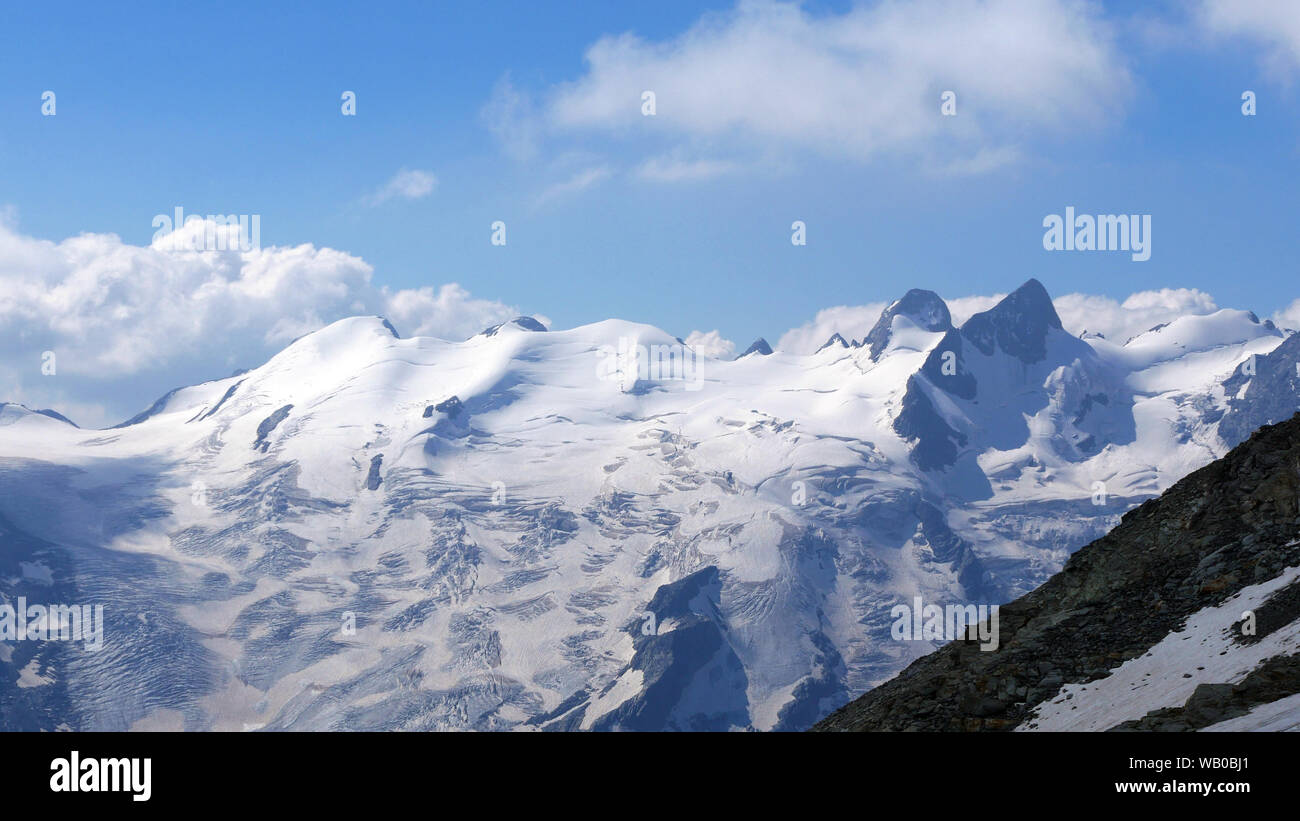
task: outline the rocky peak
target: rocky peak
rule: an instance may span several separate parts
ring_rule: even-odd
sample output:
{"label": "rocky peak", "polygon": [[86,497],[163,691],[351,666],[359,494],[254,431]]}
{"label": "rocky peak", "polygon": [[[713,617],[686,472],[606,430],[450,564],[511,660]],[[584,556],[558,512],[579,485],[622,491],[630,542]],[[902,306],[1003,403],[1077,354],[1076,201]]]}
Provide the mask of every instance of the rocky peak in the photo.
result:
{"label": "rocky peak", "polygon": [[934,332],[945,332],[952,328],[951,315],[947,305],[939,295],[932,291],[921,289],[911,289],[900,299],[893,303],[883,311],[879,319],[864,341],[869,348],[872,361],[877,360],[889,343],[894,317],[904,316],[923,329]]}
{"label": "rocky peak", "polygon": [[973,315],[962,327],[961,334],[984,354],[991,355],[996,347],[1026,363],[1038,362],[1046,357],[1046,337],[1052,329],[1062,329],[1062,324],[1046,289],[1035,279],[1030,279],[989,310]]}

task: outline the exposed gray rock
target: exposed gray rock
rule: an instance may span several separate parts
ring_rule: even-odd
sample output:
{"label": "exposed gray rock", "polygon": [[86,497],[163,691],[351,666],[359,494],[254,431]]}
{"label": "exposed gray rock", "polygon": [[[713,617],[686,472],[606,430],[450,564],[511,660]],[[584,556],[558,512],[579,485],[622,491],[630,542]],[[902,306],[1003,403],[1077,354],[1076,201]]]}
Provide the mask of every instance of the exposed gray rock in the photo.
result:
{"label": "exposed gray rock", "polygon": [[872,361],[878,360],[889,343],[894,317],[901,315],[906,317],[925,330],[935,332],[952,330],[951,314],[945,302],[934,292],[922,289],[911,289],[901,298],[886,308],[863,342],[868,348]]}
{"label": "exposed gray rock", "polygon": [[374,455],[370,463],[366,484],[367,489],[373,491],[378,489],[382,481],[380,473],[383,457],[383,453]]}
{"label": "exposed gray rock", "polygon": [[[902,673],[821,721],[816,730],[1009,730],[1021,723],[1035,706],[1056,694],[1063,683],[1091,681],[1147,651],[1199,610],[1219,604],[1246,586],[1270,579],[1300,562],[1300,543],[1295,537],[1300,505],[1300,416],[1261,430],[1225,457],[1189,475],[1161,496],[1126,513],[1116,529],[1074,554],[1061,571],[1036,590],[1000,608],[1000,648],[983,653],[974,639],[958,640],[908,666]],[[1214,687],[1198,691],[1185,707],[1142,720],[1169,729],[1194,729],[1236,713],[1229,705],[1249,706],[1300,690],[1300,676],[1292,678],[1292,662],[1279,661],[1275,667],[1259,668],[1260,680],[1242,682],[1248,696]],[[1284,594],[1276,607],[1290,611],[1289,599]]]}
{"label": "exposed gray rock", "polygon": [[257,429],[257,437],[252,447],[265,453],[268,449],[270,444],[267,438],[270,434],[288,415],[293,408],[293,404],[288,404],[278,409],[260,423]]}
{"label": "exposed gray rock", "polygon": [[1030,279],[991,309],[974,315],[961,328],[962,335],[986,355],[991,354],[996,347],[1026,363],[1040,362],[1046,355],[1046,337],[1050,329],[1061,329],[1062,325],[1049,294],[1038,280]]}

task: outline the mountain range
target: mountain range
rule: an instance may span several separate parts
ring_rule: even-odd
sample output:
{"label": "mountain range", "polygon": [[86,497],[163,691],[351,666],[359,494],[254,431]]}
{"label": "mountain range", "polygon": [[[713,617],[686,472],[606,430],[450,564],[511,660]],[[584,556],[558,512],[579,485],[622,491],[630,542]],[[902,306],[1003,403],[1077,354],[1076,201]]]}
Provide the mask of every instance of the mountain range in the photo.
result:
{"label": "mountain range", "polygon": [[[0,404],[0,599],[105,604],[104,649],[57,642],[0,642],[0,727],[7,729],[801,730],[879,685],[945,642],[894,638],[892,609],[900,603],[1007,604],[1042,586],[1078,550],[1119,525],[1122,516],[1300,407],[1299,337],[1243,310],[1184,317],[1124,341],[1065,330],[1044,287],[1034,279],[957,328],[939,295],[914,289],[889,306],[863,340],[834,335],[812,356],[774,352],[762,339],[734,361],[697,357],[671,334],[617,319],[557,332],[526,316],[461,341],[403,337],[382,317],[349,317],[298,339],[259,368],[171,392],[115,429],[83,430],[54,413]],[[629,362],[611,352],[635,350],[693,361],[698,380]]]}

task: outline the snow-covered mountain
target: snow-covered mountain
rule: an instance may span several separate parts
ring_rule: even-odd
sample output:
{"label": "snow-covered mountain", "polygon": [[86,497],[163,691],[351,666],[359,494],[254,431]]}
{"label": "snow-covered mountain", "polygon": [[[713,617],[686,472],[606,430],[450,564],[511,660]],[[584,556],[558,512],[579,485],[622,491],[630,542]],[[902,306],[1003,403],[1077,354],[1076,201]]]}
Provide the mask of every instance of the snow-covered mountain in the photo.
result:
{"label": "snow-covered mountain", "polygon": [[813,356],[794,356],[758,343],[733,362],[697,357],[676,338],[653,327],[613,320],[559,332],[524,317],[460,342],[402,337],[381,317],[351,317],[299,339],[258,369],[172,392],[119,428],[95,431],[13,405],[0,406],[0,597],[106,605],[104,650],[63,642],[0,642],[0,722],[8,729],[803,729],[937,646],[891,639],[892,606],[918,595],[937,603],[1002,603],[1035,588],[1135,504],[1161,492],[1297,402],[1295,338],[1241,310],[1184,318],[1123,342],[1066,332],[1042,286],[1033,280],[957,329],[938,295],[914,290],[889,307],[864,341],[835,336]]}
{"label": "snow-covered mountain", "polygon": [[1000,609],[997,652],[984,652],[977,640],[955,641],[818,723],[821,730],[1080,731],[1300,730],[1300,413],[1282,422],[1261,428],[1225,457],[1189,475],[1165,493],[1125,515],[1119,527],[1073,555],[1063,570],[1037,589]]}

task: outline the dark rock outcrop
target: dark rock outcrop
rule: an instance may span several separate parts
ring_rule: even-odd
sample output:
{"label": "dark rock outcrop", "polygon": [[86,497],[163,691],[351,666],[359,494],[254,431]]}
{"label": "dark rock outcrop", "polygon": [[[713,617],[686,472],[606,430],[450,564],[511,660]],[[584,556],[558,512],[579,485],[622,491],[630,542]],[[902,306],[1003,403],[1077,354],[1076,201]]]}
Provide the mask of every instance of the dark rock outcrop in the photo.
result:
{"label": "dark rock outcrop", "polygon": [[1271,657],[1237,684],[1217,683],[1201,683],[1182,706],[1152,711],[1138,720],[1126,721],[1111,729],[1118,732],[1135,731],[1177,732],[1198,730],[1216,723],[1248,714],[1253,708],[1300,692],[1300,653]]}
{"label": "dark rock outcrop", "polygon": [[873,361],[878,360],[889,343],[894,318],[900,315],[905,316],[921,328],[933,332],[952,330],[951,314],[946,304],[939,295],[931,291],[920,289],[911,289],[901,298],[885,309],[875,325],[864,340]]}
{"label": "dark rock outcrop", "polygon": [[274,430],[288,415],[293,408],[293,404],[288,404],[278,409],[259,424],[257,431],[257,437],[252,447],[264,453],[269,449],[270,442],[267,438]]}
{"label": "dark rock outcrop", "polygon": [[383,457],[383,453],[375,455],[372,459],[370,464],[366,482],[366,489],[373,491],[378,489],[382,481],[380,473]]}
{"label": "dark rock outcrop", "polygon": [[626,627],[636,649],[628,671],[635,671],[643,685],[641,692],[593,722],[593,730],[647,730],[724,731],[747,725],[747,676],[729,641],[725,621],[720,612],[721,577],[718,568],[710,566],[659,588],[647,606],[646,617],[654,627],[671,623],[667,630],[649,629],[639,619]]}
{"label": "dark rock outcrop", "polygon": [[996,347],[1026,363],[1040,362],[1046,355],[1046,339],[1050,329],[1061,329],[1062,325],[1048,292],[1038,280],[1030,279],[991,309],[974,315],[962,326],[961,334],[985,355],[992,354]]}
{"label": "dark rock outcrop", "polygon": [[[1144,654],[1197,611],[1220,604],[1243,588],[1275,578],[1286,568],[1300,564],[1300,413],[1286,421],[1260,430],[1222,459],[1187,476],[1162,495],[1128,512],[1114,531],[1078,551],[1055,576],[1034,591],[1000,608],[1000,648],[984,653],[973,637],[953,642],[909,666],[902,673],[821,721],[814,729],[825,731],[913,730],[930,731],[1011,730],[1027,718],[1034,707],[1055,695],[1064,683],[1098,680],[1126,661]],[[1193,729],[1218,716],[1227,717],[1268,694],[1300,691],[1300,677],[1290,678],[1291,663],[1280,659],[1257,668],[1258,680],[1248,679],[1230,688],[1201,688],[1178,712],[1142,719],[1150,729],[1162,721],[1171,729]]]}

